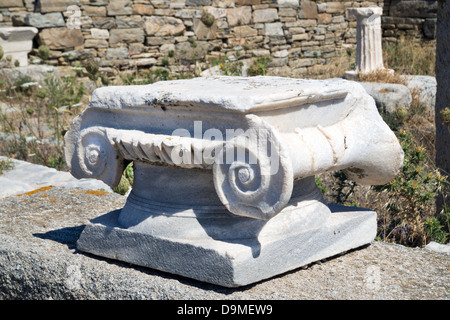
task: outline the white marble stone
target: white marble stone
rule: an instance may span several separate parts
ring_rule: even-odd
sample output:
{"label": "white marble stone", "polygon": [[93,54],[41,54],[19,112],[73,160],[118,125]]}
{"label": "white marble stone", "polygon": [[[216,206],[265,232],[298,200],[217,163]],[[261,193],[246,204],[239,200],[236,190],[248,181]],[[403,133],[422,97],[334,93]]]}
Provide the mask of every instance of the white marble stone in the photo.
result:
{"label": "white marble stone", "polygon": [[14,64],[15,60],[19,61],[19,66],[28,66],[28,52],[30,52],[32,48],[33,43],[32,41],[34,37],[38,32],[38,29],[34,27],[0,27],[0,45],[3,49],[5,57],[10,55]]}
{"label": "white marble stone", "polygon": [[382,49],[382,36],[381,23],[382,7],[366,7],[364,8],[352,8],[348,9],[348,16],[356,18],[357,22],[357,31],[356,36],[357,40],[356,57],[356,69],[353,71],[348,71],[345,76],[350,79],[355,79],[359,73],[368,73],[383,70],[389,71],[384,68]]}
{"label": "white marble stone", "polygon": [[[114,236],[99,240],[99,236],[109,234],[111,225],[94,222],[80,238],[79,246],[81,250],[228,286],[237,286],[266,278],[319,259],[368,243],[374,239],[376,228],[375,213],[360,212],[353,216],[340,212],[332,213],[315,184],[314,176],[325,171],[344,170],[351,179],[363,184],[385,184],[396,176],[403,164],[403,152],[394,134],[382,120],[372,99],[360,84],[342,79],[309,80],[274,77],[206,77],[195,79],[168,81],[142,86],[105,87],[95,90],[88,107],[73,123],[65,138],[65,157],[71,172],[76,178],[97,178],[112,186],[117,184],[127,163],[134,161],[134,186],[124,208],[114,216],[114,228],[126,242],[119,244]],[[357,230],[330,237],[330,232],[340,228]],[[203,275],[205,266],[211,266],[214,279]],[[130,252],[128,240],[142,243]],[[321,244],[316,246],[305,240],[310,236]],[[286,256],[286,261],[280,262],[275,253]],[[220,275],[221,268],[228,268],[228,273]],[[292,257],[288,254],[294,247],[297,251]],[[191,269],[191,263],[205,265]],[[151,250],[144,244],[151,241]],[[151,261],[153,253],[158,257]]]}

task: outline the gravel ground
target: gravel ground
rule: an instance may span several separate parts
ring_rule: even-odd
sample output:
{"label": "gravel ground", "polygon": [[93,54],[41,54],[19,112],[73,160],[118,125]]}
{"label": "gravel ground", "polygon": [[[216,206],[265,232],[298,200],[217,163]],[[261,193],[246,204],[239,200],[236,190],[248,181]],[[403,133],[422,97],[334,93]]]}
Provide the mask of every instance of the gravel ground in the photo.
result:
{"label": "gravel ground", "polygon": [[188,299],[209,299],[306,300],[383,299],[394,300],[427,299],[450,299],[450,254],[440,253],[422,248],[412,248],[376,241],[369,245],[252,285],[236,289],[230,289],[204,283],[178,276],[90,255],[77,251],[75,245],[85,223],[96,216],[121,208],[125,202],[125,197],[116,194],[70,188],[45,187],[35,192],[0,199],[0,291],[0,299]]}

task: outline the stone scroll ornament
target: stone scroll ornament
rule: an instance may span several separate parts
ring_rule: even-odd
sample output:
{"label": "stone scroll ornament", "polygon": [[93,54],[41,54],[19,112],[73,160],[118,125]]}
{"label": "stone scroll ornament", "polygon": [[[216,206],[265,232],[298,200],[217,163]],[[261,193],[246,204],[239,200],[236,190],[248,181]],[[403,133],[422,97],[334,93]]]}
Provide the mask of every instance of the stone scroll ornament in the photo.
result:
{"label": "stone scroll ornament", "polygon": [[119,183],[125,167],[133,161],[134,183],[124,208],[94,219],[86,226],[77,243],[79,250],[228,287],[245,285],[372,242],[376,232],[376,213],[366,209],[327,205],[315,183],[315,175],[329,171],[344,170],[350,178],[361,184],[384,184],[394,178],[402,167],[403,152],[395,136],[379,115],[374,101],[358,83],[341,79],[309,80],[274,77],[211,77],[159,82],[143,86],[106,87],[95,90],[89,105],[73,122],[65,137],[65,158],[72,174],[78,178],[97,178],[113,187]]}

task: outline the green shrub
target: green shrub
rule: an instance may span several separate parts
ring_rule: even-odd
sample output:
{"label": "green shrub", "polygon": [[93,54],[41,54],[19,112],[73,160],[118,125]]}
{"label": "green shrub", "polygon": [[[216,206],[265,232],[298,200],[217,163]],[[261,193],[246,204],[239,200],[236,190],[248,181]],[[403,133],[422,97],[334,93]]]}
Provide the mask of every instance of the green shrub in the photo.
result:
{"label": "green shrub", "polygon": [[267,64],[271,62],[273,60],[269,57],[258,57],[253,63],[247,70],[247,74],[250,76],[256,76],[260,75],[265,76],[266,74]]}
{"label": "green shrub", "polygon": [[215,17],[211,14],[206,11],[203,11],[201,18],[201,20],[207,27],[211,27],[214,23],[215,21]]}
{"label": "green shrub", "polygon": [[49,59],[50,55],[50,51],[49,47],[48,47],[44,45],[40,45],[38,48],[38,53],[39,57],[40,57],[45,61]]}
{"label": "green shrub", "polygon": [[410,246],[421,246],[426,244],[430,237],[430,232],[436,237],[442,240],[442,235],[437,236],[439,228],[437,229],[434,211],[434,202],[437,196],[442,193],[446,184],[448,184],[446,177],[442,176],[437,169],[431,169],[427,166],[426,161],[427,154],[426,150],[415,142],[411,133],[403,130],[396,132],[396,133],[404,152],[404,163],[401,172],[390,182],[381,186],[372,186],[373,190],[380,192],[388,192],[389,197],[385,206],[389,215],[380,217],[382,228],[380,235],[388,240],[393,240],[398,243]]}
{"label": "green shrub", "polygon": [[10,170],[14,168],[14,164],[11,159],[0,159],[0,175],[4,173],[5,171]]}
{"label": "green shrub", "polygon": [[1,45],[0,48],[0,61],[2,59],[4,54],[4,51]]}

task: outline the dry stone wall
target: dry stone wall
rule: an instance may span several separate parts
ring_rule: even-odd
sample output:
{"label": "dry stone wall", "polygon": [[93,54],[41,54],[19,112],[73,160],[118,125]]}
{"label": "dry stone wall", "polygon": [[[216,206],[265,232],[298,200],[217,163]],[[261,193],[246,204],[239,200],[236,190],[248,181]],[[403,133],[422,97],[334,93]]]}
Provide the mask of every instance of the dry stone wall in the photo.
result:
{"label": "dry stone wall", "polygon": [[[384,36],[393,37],[398,30],[417,30],[417,24],[412,24],[411,18],[403,17],[402,4],[397,1],[371,1],[357,0],[353,1],[299,0],[147,0],[0,0],[0,25],[33,26],[40,30],[35,40],[35,47],[44,44],[50,48],[50,55],[46,63],[52,65],[71,65],[75,60],[95,59],[103,69],[128,69],[138,67],[168,67],[175,72],[187,67],[201,69],[214,59],[243,60],[269,55],[272,60],[269,66],[275,69],[278,75],[300,76],[307,73],[308,69],[337,55],[348,47],[354,47],[356,43],[356,20],[347,18],[346,9],[351,7],[380,6],[387,5],[390,13],[398,13],[401,17],[384,16]],[[432,18],[427,17],[420,18],[422,29]],[[415,1],[423,3],[430,1]]]}
{"label": "dry stone wall", "polygon": [[384,2],[382,22],[383,32],[383,36],[385,39],[394,41],[403,36],[416,38],[424,40],[434,40],[436,37],[436,24],[438,0],[385,0]]}

